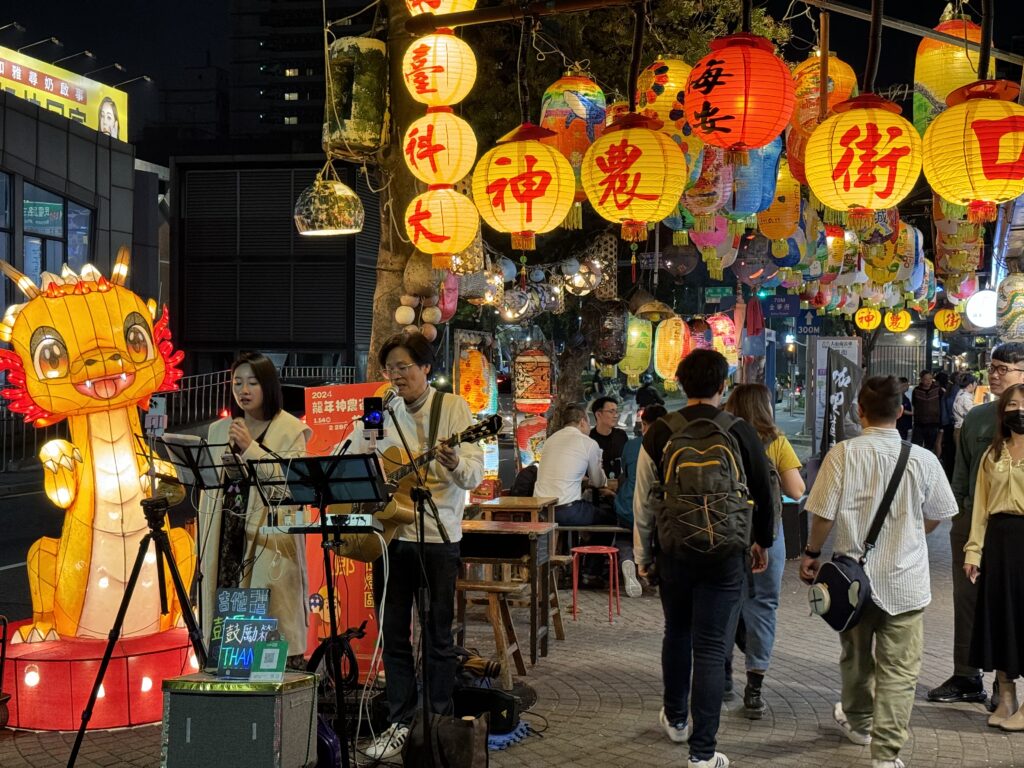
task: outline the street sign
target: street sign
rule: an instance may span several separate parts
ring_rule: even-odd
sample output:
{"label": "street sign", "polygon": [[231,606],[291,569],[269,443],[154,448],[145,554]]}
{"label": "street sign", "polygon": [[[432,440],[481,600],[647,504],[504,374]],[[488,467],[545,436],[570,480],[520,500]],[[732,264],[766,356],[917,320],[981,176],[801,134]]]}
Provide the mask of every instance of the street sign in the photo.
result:
{"label": "street sign", "polygon": [[797,323],[797,335],[805,336],[812,335],[820,335],[822,322],[822,317],[815,312],[809,310],[799,315]]}
{"label": "street sign", "polygon": [[704,298],[706,303],[718,303],[725,297],[734,295],[735,291],[732,287],[724,286],[713,286],[704,288]]}
{"label": "street sign", "polygon": [[762,308],[764,317],[797,317],[800,313],[800,297],[797,295],[781,295],[768,297],[762,300]]}

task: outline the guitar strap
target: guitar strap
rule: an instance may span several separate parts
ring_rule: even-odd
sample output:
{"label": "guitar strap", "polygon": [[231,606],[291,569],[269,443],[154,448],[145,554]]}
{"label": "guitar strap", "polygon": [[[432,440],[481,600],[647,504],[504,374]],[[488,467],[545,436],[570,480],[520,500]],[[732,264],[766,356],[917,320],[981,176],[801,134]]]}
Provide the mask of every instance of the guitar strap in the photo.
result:
{"label": "guitar strap", "polygon": [[[426,446],[426,450],[432,449],[436,444],[445,393],[437,390],[431,400],[428,429],[428,441]],[[428,474],[433,471],[431,465],[427,465],[426,470]]]}

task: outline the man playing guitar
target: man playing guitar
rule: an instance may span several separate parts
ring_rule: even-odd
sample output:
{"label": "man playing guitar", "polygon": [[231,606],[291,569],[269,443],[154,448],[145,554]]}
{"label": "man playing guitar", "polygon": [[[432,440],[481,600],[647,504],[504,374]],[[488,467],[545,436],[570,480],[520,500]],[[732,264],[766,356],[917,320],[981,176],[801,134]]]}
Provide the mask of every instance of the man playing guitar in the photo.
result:
{"label": "man playing guitar", "polygon": [[[421,567],[417,542],[419,514],[411,524],[401,526],[388,547],[390,572],[385,591],[382,617],[384,667],[390,725],[365,752],[372,759],[388,759],[401,753],[418,701],[411,633],[413,603],[424,574],[430,597],[427,632],[429,655],[427,666],[431,710],[438,714],[450,714],[457,662],[453,651],[452,630],[456,581],[460,563],[461,522],[465,503],[465,491],[477,487],[483,478],[482,450],[476,444],[468,443],[456,447],[438,446],[435,461],[422,469],[449,543],[445,543],[434,517],[428,512],[424,522],[425,560]],[[455,395],[439,393],[427,383],[435,355],[429,342],[420,333],[403,333],[386,340],[377,357],[398,396],[391,401],[390,413],[385,417],[385,436],[377,442],[378,452],[403,445],[393,422],[396,419],[413,453],[421,454],[439,442],[474,425],[467,401]],[[357,423],[352,439],[356,450],[363,444],[362,425]],[[397,469],[384,463],[385,473]]]}

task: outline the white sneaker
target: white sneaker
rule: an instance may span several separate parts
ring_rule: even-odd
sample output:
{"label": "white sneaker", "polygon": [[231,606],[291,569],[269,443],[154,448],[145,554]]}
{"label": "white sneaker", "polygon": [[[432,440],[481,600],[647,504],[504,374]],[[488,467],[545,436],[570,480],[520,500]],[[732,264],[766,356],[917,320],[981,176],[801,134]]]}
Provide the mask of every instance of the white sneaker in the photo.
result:
{"label": "white sneaker", "polygon": [[381,760],[391,758],[400,754],[410,731],[407,726],[396,723],[390,726],[380,734],[376,738],[365,750],[365,755],[374,760]]}
{"label": "white sneaker", "polygon": [[[870,733],[853,730],[848,721],[842,707],[841,703],[836,703],[833,712],[833,718],[847,739],[851,742],[857,745],[864,746],[870,745],[872,740]],[[891,768],[900,768],[900,766],[894,766],[887,764]]]}
{"label": "white sneaker", "polygon": [[905,763],[898,757],[892,760],[878,760],[876,759],[872,760],[872,768],[905,768]]}
{"label": "white sneaker", "polygon": [[623,574],[625,587],[625,592],[628,597],[634,598],[642,596],[642,586],[637,577],[637,570],[635,562],[631,560],[624,560],[621,565],[621,569]]}
{"label": "white sneaker", "polygon": [[691,731],[691,727],[688,722],[684,722],[680,725],[679,723],[670,723],[667,718],[664,708],[661,708],[659,716],[659,720],[662,727],[670,740],[676,743],[685,743],[689,738]]}
{"label": "white sneaker", "polygon": [[719,752],[715,752],[712,758],[705,760],[698,760],[688,759],[687,768],[728,768],[730,762],[727,756]]}

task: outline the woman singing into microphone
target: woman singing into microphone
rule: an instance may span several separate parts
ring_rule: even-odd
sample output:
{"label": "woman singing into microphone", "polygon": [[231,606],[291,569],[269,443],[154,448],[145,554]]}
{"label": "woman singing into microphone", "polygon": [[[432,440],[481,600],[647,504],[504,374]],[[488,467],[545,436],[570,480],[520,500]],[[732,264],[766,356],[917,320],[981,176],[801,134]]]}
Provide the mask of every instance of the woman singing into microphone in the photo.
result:
{"label": "woman singing into microphone", "polygon": [[231,366],[232,415],[210,425],[208,440],[211,445],[230,445],[221,458],[223,486],[218,492],[204,493],[200,507],[202,530],[201,562],[203,575],[202,624],[207,634],[212,624],[217,588],[270,588],[269,616],[278,619],[278,628],[289,647],[289,666],[301,666],[307,638],[308,616],[306,601],[308,590],[302,537],[285,534],[260,534],[259,528],[268,524],[268,509],[245,469],[245,461],[273,458],[303,457],[311,430],[296,417],[282,410],[282,393],[278,373],[272,361],[259,352],[243,352]]}

